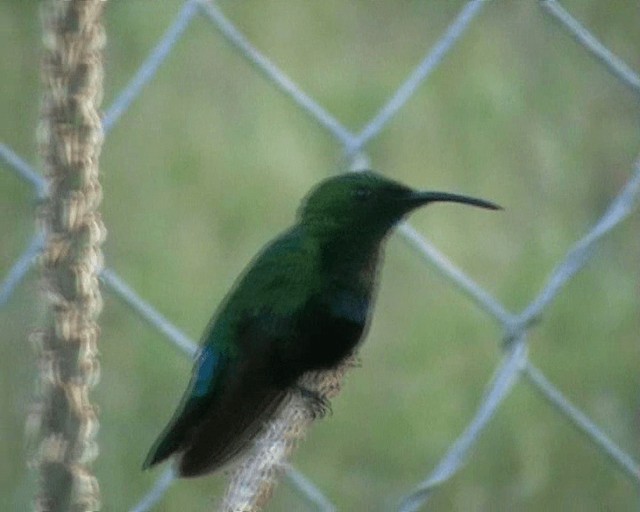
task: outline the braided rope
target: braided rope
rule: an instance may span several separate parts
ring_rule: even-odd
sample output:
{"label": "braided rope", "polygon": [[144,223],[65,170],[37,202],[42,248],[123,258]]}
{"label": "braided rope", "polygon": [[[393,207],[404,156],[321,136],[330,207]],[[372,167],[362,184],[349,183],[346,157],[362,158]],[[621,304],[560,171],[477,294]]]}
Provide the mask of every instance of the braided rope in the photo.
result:
{"label": "braided rope", "polygon": [[[257,438],[253,452],[245,458],[233,472],[220,508],[221,512],[260,512],[270,499],[277,484],[287,467],[287,461],[312,425],[315,419],[323,415],[323,406],[308,399],[296,392],[291,392],[286,402],[276,417],[268,422],[261,435]],[[333,370],[305,374],[299,381],[300,386],[316,394],[326,404],[340,392],[346,372],[357,363],[354,355],[342,363],[339,367]]]}
{"label": "braided rope", "polygon": [[27,421],[28,434],[37,444],[33,464],[38,471],[39,487],[34,509],[41,511],[94,511],[100,508],[99,484],[89,468],[98,451],[95,436],[98,428],[97,409],[89,400],[89,393],[99,378],[99,363],[97,358],[98,318],[102,305],[98,276],[103,264],[101,246],[106,234],[98,209],[102,198],[98,162],[104,134],[98,109],[102,99],[102,51],[106,39],[101,19],[104,4],[103,0],[49,0],[43,4],[43,43],[42,78],[44,87],[38,138],[47,184],[47,192],[39,213],[39,219],[46,241],[39,263],[44,283],[47,314],[44,326],[31,335],[38,358],[38,399]]}

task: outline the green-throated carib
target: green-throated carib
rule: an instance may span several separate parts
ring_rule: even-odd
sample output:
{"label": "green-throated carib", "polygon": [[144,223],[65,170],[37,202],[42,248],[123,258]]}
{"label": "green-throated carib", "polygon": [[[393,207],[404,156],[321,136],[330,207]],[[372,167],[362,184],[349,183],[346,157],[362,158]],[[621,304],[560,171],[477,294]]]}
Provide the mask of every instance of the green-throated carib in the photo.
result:
{"label": "green-throated carib", "polygon": [[[205,329],[190,383],[176,412],[152,448],[143,466],[147,468],[173,455],[177,457],[177,471],[180,476],[191,477],[214,471],[246,449],[267,420],[273,416],[287,394],[296,388],[298,379],[307,371],[332,369],[350,355],[363,337],[371,316],[383,243],[394,226],[413,210],[433,202],[450,201],[491,209],[500,208],[491,202],[455,194],[415,190],[370,171],[363,171],[331,177],[314,188],[302,203],[294,224],[265,247],[249,265],[230,291]],[[323,400],[306,392],[308,400]]]}

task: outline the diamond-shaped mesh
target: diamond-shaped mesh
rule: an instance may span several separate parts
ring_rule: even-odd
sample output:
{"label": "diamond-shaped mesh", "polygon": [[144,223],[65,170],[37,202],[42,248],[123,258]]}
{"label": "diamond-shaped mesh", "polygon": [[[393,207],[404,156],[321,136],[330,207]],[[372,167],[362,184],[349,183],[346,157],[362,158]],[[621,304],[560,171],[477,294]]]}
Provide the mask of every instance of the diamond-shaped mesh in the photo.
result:
{"label": "diamond-shaped mesh", "polygon": [[[423,505],[435,488],[444,484],[460,469],[485,428],[517,381],[524,379],[547,401],[609,458],[613,466],[635,482],[640,484],[640,468],[630,455],[619,447],[580,410],[569,401],[527,358],[527,333],[529,327],[590,258],[604,237],[628,216],[637,203],[640,190],[640,160],[637,160],[627,182],[595,225],[569,250],[552,271],[540,293],[519,314],[511,312],[458,268],[408,224],[401,226],[400,232],[409,245],[485,313],[501,324],[506,341],[504,354],[472,420],[429,475],[404,499],[398,508],[404,512],[416,510]],[[389,99],[360,131],[354,132],[345,127],[252,45],[247,39],[225,16],[213,0],[187,0],[172,23],[149,56],[104,115],[103,126],[106,135],[153,78],[174,47],[198,16],[208,19],[213,29],[222,34],[255,69],[336,139],[352,163],[365,155],[365,149],[414,94],[482,12],[486,0],[472,0],[466,3],[433,47]],[[267,450],[271,459],[248,459],[236,474],[224,500],[228,510],[258,510],[247,503],[258,503],[271,492],[271,483],[282,470],[312,506],[320,510],[334,510],[334,506],[308,478],[285,464],[287,452],[302,436],[310,418],[294,397],[285,414],[274,420],[262,441],[281,448],[280,452]],[[538,2],[542,9],[559,24],[560,31],[569,35],[589,53],[593,55],[612,76],[640,96],[640,77],[602,44],[556,0]],[[196,344],[140,297],[112,269],[106,268],[101,275],[103,283],[153,327],[192,358],[196,351]],[[9,271],[0,288],[0,304],[6,303],[31,267],[42,246],[42,237],[36,233],[23,254]],[[0,144],[0,157],[7,168],[32,185],[36,196],[43,196],[44,181],[40,174],[4,144]],[[161,499],[174,477],[170,469],[162,474],[153,489],[132,510],[140,512],[148,510]]]}

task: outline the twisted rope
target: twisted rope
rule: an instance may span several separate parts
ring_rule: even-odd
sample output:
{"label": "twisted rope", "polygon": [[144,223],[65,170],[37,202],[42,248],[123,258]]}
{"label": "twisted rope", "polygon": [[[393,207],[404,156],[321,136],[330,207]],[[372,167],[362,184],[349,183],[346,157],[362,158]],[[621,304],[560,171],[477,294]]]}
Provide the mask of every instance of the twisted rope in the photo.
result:
{"label": "twisted rope", "polygon": [[[260,436],[256,440],[253,452],[242,461],[232,474],[220,507],[220,512],[259,512],[264,508],[270,499],[277,484],[287,467],[287,461],[312,425],[315,419],[321,416],[318,405],[296,392],[292,392],[277,416],[268,422]],[[300,386],[316,394],[326,403],[339,394],[346,372],[356,364],[356,356],[352,355],[334,370],[306,373],[299,381]]]}
{"label": "twisted rope", "polygon": [[38,470],[39,486],[34,508],[39,511],[94,511],[100,508],[99,484],[90,469],[98,451],[95,436],[98,428],[97,409],[89,400],[89,392],[99,379],[99,363],[97,358],[98,318],[102,305],[98,276],[104,262],[100,247],[106,234],[98,209],[102,198],[98,164],[103,134],[98,108],[102,98],[102,50],[105,44],[105,33],[100,20],[104,5],[103,0],[47,0],[42,9],[44,50],[42,63],[43,97],[38,139],[47,184],[45,197],[39,213],[39,221],[44,234],[45,244],[40,260],[47,311],[44,327],[31,335],[37,353],[39,376],[37,389],[38,399],[27,421],[28,434],[38,443],[32,465]]}

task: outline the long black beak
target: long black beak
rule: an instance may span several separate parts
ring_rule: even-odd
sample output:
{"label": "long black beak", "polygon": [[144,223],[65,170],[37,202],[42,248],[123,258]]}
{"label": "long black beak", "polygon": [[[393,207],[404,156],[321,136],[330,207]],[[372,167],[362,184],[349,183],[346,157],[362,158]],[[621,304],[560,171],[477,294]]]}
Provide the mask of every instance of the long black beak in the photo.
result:
{"label": "long black beak", "polygon": [[500,210],[503,208],[491,202],[485,200],[467,196],[445,192],[425,191],[411,193],[409,200],[410,205],[415,208],[433,202],[453,202],[460,203],[493,210]]}

